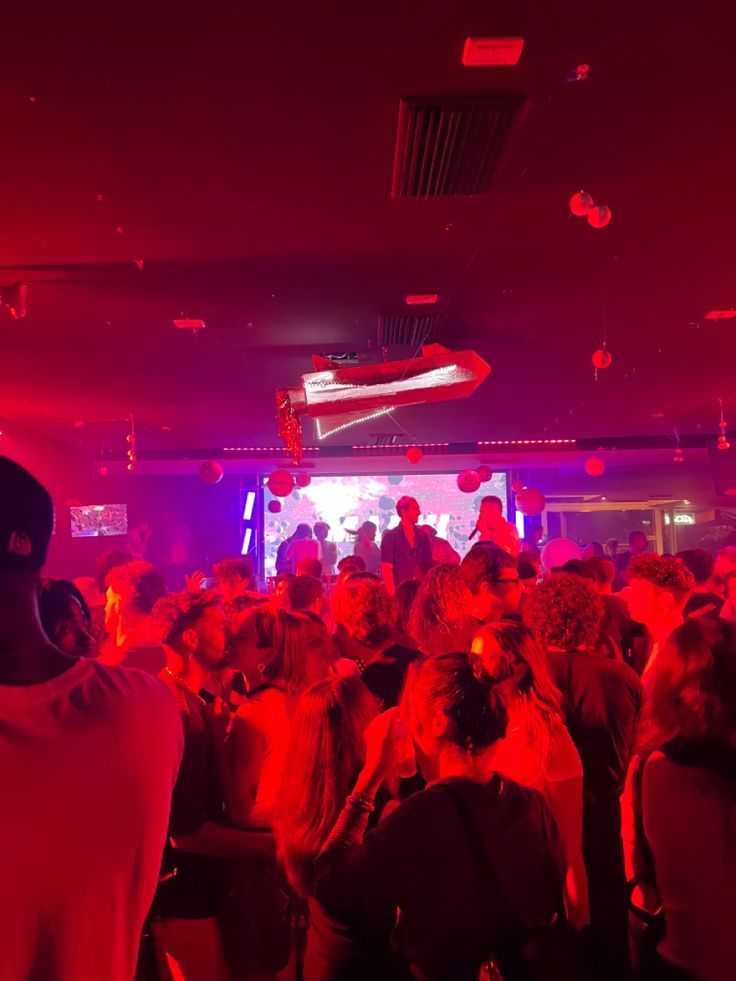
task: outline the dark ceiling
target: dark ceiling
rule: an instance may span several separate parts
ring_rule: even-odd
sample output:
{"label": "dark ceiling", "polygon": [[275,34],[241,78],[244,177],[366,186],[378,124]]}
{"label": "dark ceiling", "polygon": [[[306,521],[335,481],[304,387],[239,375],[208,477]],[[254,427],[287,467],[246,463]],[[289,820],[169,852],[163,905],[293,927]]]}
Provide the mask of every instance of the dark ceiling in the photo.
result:
{"label": "dark ceiling", "polygon": [[[296,384],[314,352],[353,351],[375,360],[378,314],[403,312],[406,293],[438,293],[442,322],[433,339],[457,348],[473,347],[493,365],[492,375],[470,401],[406,409],[353,431],[356,442],[371,440],[378,428],[421,441],[495,438],[618,436],[717,431],[719,395],[736,418],[734,321],[704,321],[704,312],[736,303],[734,230],[736,226],[734,4],[581,3],[397,0],[367,4],[239,3],[60,6],[20,5],[4,13],[0,87],[3,150],[0,159],[0,283],[29,282],[28,318],[16,321],[0,309],[0,415],[68,440],[99,440],[132,412],[140,424],[139,449],[275,444],[274,389]],[[505,93],[529,96],[488,196],[417,201],[389,197],[399,103],[401,96]],[[516,68],[462,68],[460,55],[467,35],[523,34],[526,48]],[[567,200],[582,187],[614,211],[610,227],[597,231],[568,213]],[[606,335],[614,360],[595,382],[590,358]],[[179,315],[206,320],[207,329],[195,337],[171,326]],[[583,61],[591,66],[588,80],[569,83],[566,77]]]}

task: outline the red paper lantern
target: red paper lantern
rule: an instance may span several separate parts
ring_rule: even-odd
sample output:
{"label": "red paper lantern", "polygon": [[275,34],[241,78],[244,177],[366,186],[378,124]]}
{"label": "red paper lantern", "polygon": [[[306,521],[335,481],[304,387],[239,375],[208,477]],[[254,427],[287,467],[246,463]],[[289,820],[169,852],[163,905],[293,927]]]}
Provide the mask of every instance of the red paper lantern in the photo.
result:
{"label": "red paper lantern", "polygon": [[581,191],[571,197],[569,201],[569,208],[572,214],[576,216],[584,216],[589,214],[594,205],[593,198],[587,192]]}
{"label": "red paper lantern", "polygon": [[457,485],[460,491],[464,493],[473,493],[477,491],[481,484],[481,478],[475,470],[466,469],[459,474],[457,478]]}
{"label": "red paper lantern", "polygon": [[109,468],[105,465],[101,465],[99,468],[99,475],[104,477],[108,475],[109,473]]}
{"label": "red paper lantern", "polygon": [[269,490],[274,497],[287,497],[294,490],[294,478],[288,471],[281,469],[276,469],[269,477],[267,481],[267,486]]}
{"label": "red paper lantern", "polygon": [[511,485],[511,488],[514,493],[517,494],[523,490],[524,486],[523,482],[519,480],[514,480]]}
{"label": "red paper lantern", "polygon": [[602,476],[606,469],[604,461],[597,457],[590,457],[585,464],[585,470],[588,475],[592,477],[598,477]]}
{"label": "red paper lantern", "polygon": [[493,474],[490,468],[486,465],[481,465],[475,469],[482,483],[489,482],[492,478]]}
{"label": "red paper lantern", "polygon": [[612,215],[610,209],[606,206],[594,206],[587,214],[587,219],[590,226],[594,228],[603,228],[607,226],[611,220]]}
{"label": "red paper lantern", "polygon": [[612,356],[608,350],[604,348],[595,351],[592,357],[592,364],[596,370],[602,370],[608,368],[612,362]]}
{"label": "red paper lantern", "polygon": [[215,485],[222,479],[224,472],[220,464],[217,461],[209,460],[202,463],[199,469],[199,475],[201,480],[205,483],[211,485]]}
{"label": "red paper lantern", "polygon": [[423,459],[423,452],[418,446],[410,446],[405,453],[407,461],[411,464],[417,464]]}
{"label": "red paper lantern", "polygon": [[275,514],[280,513],[282,509],[282,505],[280,501],[276,500],[271,500],[268,504],[268,512]]}
{"label": "red paper lantern", "polygon": [[544,510],[546,506],[546,502],[544,494],[540,490],[533,488],[527,488],[517,493],[515,499],[516,508],[523,514],[528,517],[540,515]]}
{"label": "red paper lantern", "polygon": [[299,472],[296,477],[296,482],[298,486],[303,488],[309,486],[311,483],[311,476],[307,473]]}

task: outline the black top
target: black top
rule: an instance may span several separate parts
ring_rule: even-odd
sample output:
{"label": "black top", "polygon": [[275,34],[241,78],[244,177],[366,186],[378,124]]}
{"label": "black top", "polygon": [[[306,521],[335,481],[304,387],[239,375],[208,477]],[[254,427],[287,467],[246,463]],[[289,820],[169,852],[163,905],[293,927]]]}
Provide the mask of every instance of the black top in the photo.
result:
{"label": "black top", "polygon": [[[326,852],[318,859],[314,894],[333,920],[356,926],[367,945],[363,957],[380,962],[389,944],[388,928],[393,925],[390,942],[404,966],[416,965],[422,978],[440,981],[477,981],[480,964],[494,951],[506,981],[518,977],[518,956],[523,940],[534,927],[546,925],[562,908],[563,862],[558,834],[548,806],[539,793],[496,776],[486,785],[463,779],[447,781],[462,801],[476,833],[472,839],[450,795],[439,782],[407,799],[358,845]],[[334,963],[317,976],[335,981],[365,977],[353,964],[336,971]],[[485,868],[477,857],[478,841],[486,859]]]}
{"label": "black top", "polygon": [[[191,834],[199,830],[207,820],[217,818],[221,813],[216,767],[204,700],[167,673],[163,676],[170,684],[179,705],[184,735],[184,747],[181,765],[173,791],[168,836]],[[220,867],[218,859],[173,849],[167,842],[162,863],[162,879],[157,890],[153,908],[156,915],[188,919],[213,916],[217,909]]]}
{"label": "black top", "polygon": [[554,677],[563,696],[563,708],[567,727],[581,757],[584,775],[584,800],[618,799],[622,793],[632,750],[635,722],[642,698],[641,684],[635,672],[627,665],[590,653],[577,651],[568,653],[549,652],[550,662]]}
{"label": "black top", "polygon": [[609,977],[624,977],[627,958],[626,932],[627,928],[626,881],[621,834],[620,798],[632,752],[636,720],[642,697],[641,683],[633,669],[626,664],[590,653],[573,652],[549,655],[553,674],[562,693],[567,728],[580,755],[583,767],[583,804],[582,851],[588,879],[591,923],[604,947],[604,958],[608,963]]}
{"label": "black top", "polygon": [[383,702],[384,710],[397,705],[400,697],[409,663],[421,656],[419,651],[402,645],[394,644],[384,650],[379,657],[370,663],[362,672],[362,680],[371,692]]}
{"label": "black top", "polygon": [[414,546],[410,545],[403,528],[400,523],[396,528],[386,530],[383,534],[380,548],[381,556],[381,563],[392,564],[395,588],[403,582],[417,578],[424,574],[433,564],[431,550],[430,536],[424,534],[415,527]]}

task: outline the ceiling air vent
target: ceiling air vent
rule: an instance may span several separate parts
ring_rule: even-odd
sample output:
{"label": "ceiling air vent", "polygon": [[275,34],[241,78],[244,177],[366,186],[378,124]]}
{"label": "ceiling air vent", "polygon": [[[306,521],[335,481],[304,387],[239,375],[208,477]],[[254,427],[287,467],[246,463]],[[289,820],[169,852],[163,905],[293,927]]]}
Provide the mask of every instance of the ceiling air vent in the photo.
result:
{"label": "ceiling air vent", "polygon": [[437,98],[406,98],[401,100],[400,107],[391,197],[395,198],[427,198],[482,195],[489,192],[491,180],[510,132],[512,124],[525,100],[525,96],[515,95],[481,96]]}
{"label": "ceiling air vent", "polygon": [[379,347],[406,346],[417,348],[426,343],[439,320],[438,316],[424,315],[405,315],[380,315],[378,322],[377,341]]}

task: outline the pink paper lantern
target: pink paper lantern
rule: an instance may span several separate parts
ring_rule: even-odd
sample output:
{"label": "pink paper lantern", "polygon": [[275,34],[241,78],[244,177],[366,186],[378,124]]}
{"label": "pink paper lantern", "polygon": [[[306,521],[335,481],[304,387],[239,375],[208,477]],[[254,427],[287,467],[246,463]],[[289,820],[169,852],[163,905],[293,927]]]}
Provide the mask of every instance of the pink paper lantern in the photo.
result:
{"label": "pink paper lantern", "polygon": [[410,464],[417,464],[423,459],[423,451],[418,446],[413,446],[408,448],[405,455],[407,460]]}
{"label": "pink paper lantern", "polygon": [[603,475],[606,469],[604,461],[598,457],[590,457],[585,464],[585,470],[588,475],[592,477],[599,477]]}
{"label": "pink paper lantern", "polygon": [[527,488],[517,493],[515,499],[516,508],[523,514],[528,517],[540,515],[544,510],[546,506],[546,500],[544,494],[539,490],[535,488]]}
{"label": "pink paper lantern", "polygon": [[595,206],[587,214],[587,219],[590,226],[598,229],[606,227],[610,223],[612,216],[611,210],[606,206]]}
{"label": "pink paper lantern", "polygon": [[271,500],[267,505],[269,513],[275,514],[280,513],[282,509],[282,505],[280,501],[276,500]]}
{"label": "pink paper lantern", "polygon": [[217,461],[207,460],[200,465],[199,472],[200,479],[205,483],[211,485],[215,485],[223,478],[224,472],[222,467]]}
{"label": "pink paper lantern", "polygon": [[466,469],[459,474],[457,478],[457,485],[460,491],[464,493],[473,493],[477,491],[481,484],[481,478],[475,470]]}
{"label": "pink paper lantern", "polygon": [[594,352],[591,359],[594,367],[598,370],[602,370],[608,368],[612,362],[612,356],[607,349],[599,349]]}
{"label": "pink paper lantern", "polygon": [[516,494],[520,493],[524,489],[524,485],[522,481],[516,480],[512,482],[511,487],[512,491]]}
{"label": "pink paper lantern", "polygon": [[586,192],[580,191],[571,197],[569,201],[569,208],[572,214],[576,216],[584,216],[589,214],[594,206],[594,202],[592,196]]}
{"label": "pink paper lantern", "polygon": [[274,497],[286,497],[290,495],[294,488],[294,478],[288,471],[281,469],[276,469],[269,477],[267,481],[267,486],[269,490]]}
{"label": "pink paper lantern", "polygon": [[311,483],[311,476],[307,473],[299,472],[296,477],[296,482],[299,487],[303,488],[309,486]]}
{"label": "pink paper lantern", "polygon": [[489,482],[492,478],[493,474],[490,468],[486,465],[481,465],[475,470],[483,483]]}

